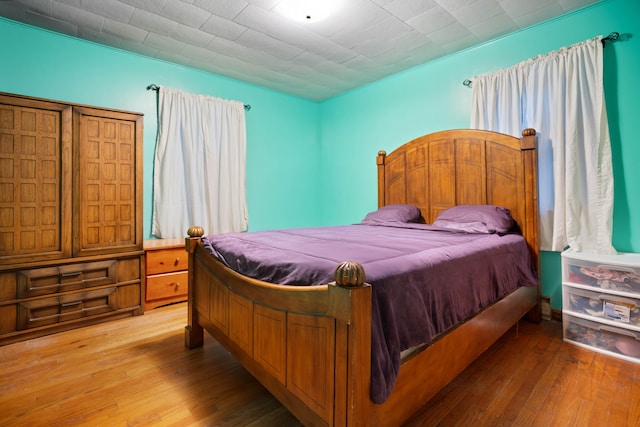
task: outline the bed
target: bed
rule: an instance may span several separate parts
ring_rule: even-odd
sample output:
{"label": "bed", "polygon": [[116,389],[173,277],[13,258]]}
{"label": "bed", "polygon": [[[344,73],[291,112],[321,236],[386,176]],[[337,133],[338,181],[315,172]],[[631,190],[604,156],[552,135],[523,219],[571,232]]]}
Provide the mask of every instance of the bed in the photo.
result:
{"label": "bed", "polygon": [[[320,276],[325,284],[283,284],[279,277],[273,282],[250,277],[236,272],[224,258],[214,257],[203,229],[196,226],[189,228],[186,248],[189,253],[188,324],[185,331],[185,343],[190,349],[202,345],[205,329],[222,345],[305,425],[343,426],[348,425],[400,425],[523,317],[540,322],[540,285],[515,286],[497,295],[496,300],[441,331],[431,331],[432,339],[401,353],[392,383],[382,394],[373,390],[382,381],[378,377],[381,291],[382,270],[378,264],[352,262],[349,258],[337,263],[331,277]],[[521,232],[519,251],[524,251],[535,271],[538,265],[538,222],[535,130],[526,129],[520,138],[487,131],[462,129],[437,132],[414,139],[388,154],[380,150],[376,160],[378,171],[378,205],[381,212],[396,207],[416,207],[423,221],[410,221],[409,229],[429,228],[441,223],[449,212],[472,206],[506,208]],[[490,238],[511,239],[514,233],[491,231]],[[376,224],[344,226],[345,234],[358,227],[379,230]],[[366,280],[368,268],[374,279],[371,284]],[[336,254],[345,253],[341,245],[336,244]]]}

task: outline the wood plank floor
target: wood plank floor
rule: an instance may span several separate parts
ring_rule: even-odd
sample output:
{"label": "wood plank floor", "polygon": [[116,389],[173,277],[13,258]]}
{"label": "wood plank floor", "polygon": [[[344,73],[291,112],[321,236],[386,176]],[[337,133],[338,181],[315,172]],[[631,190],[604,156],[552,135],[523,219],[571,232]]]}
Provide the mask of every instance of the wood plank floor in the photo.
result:
{"label": "wood plank floor", "polygon": [[[203,349],[185,350],[183,342],[183,328],[186,322],[186,303],[151,310],[144,315],[0,347],[0,425],[17,426],[299,426],[298,422],[222,348],[207,334]],[[562,325],[554,320],[537,325],[522,322],[511,330],[412,418],[406,426],[640,426],[640,365],[585,350],[562,342]]]}

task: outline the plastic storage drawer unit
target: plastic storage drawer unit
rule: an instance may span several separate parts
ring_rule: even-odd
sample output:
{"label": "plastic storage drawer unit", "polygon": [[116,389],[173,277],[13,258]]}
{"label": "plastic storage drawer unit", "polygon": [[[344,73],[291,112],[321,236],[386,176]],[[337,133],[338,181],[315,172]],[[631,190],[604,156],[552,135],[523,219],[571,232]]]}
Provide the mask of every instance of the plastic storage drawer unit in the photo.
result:
{"label": "plastic storage drawer unit", "polygon": [[564,330],[563,337],[565,341],[603,353],[637,363],[640,363],[640,331],[631,330],[591,321],[564,314],[563,319]]}
{"label": "plastic storage drawer unit", "polygon": [[568,251],[562,253],[563,263],[562,280],[566,282],[599,288],[616,292],[640,294],[640,254],[627,253],[614,255],[601,255],[587,254]]}
{"label": "plastic storage drawer unit", "polygon": [[576,288],[571,286],[563,286],[563,312],[568,313],[573,315],[584,316],[596,321],[606,321],[618,323],[640,330],[640,299],[628,297],[602,292]]}

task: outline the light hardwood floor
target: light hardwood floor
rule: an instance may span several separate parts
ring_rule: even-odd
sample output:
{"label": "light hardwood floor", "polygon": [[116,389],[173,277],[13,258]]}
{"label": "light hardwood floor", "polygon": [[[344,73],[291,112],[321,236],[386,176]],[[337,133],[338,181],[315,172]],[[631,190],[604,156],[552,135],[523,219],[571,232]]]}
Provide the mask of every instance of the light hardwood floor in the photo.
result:
{"label": "light hardwood floor", "polygon": [[[186,350],[183,343],[183,328],[186,322],[186,304],[182,303],[149,311],[144,315],[0,347],[0,425],[15,426],[294,426],[301,425],[222,348],[207,334],[203,348]],[[416,414],[406,426],[640,426],[640,365],[623,361],[563,343],[561,323],[547,320],[539,325],[522,322],[511,330],[482,356]]]}

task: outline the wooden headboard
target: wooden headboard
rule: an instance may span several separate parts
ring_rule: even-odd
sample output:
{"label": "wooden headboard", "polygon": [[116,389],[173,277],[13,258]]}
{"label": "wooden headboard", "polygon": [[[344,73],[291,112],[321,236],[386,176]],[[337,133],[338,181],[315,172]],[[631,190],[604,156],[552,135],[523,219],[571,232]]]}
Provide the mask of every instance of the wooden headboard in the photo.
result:
{"label": "wooden headboard", "polygon": [[462,129],[443,131],[421,136],[399,147],[389,154],[382,150],[377,155],[378,178],[378,207],[394,204],[411,204],[419,207],[426,223],[432,223],[439,212],[455,205],[468,204],[489,204],[507,207],[520,227],[529,247],[534,265],[538,267],[538,218],[536,132],[532,129],[524,129],[522,138],[489,131]]}

